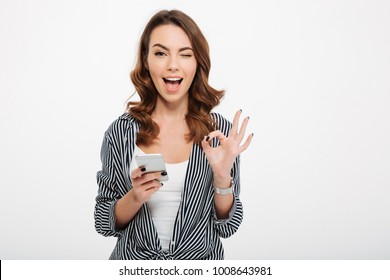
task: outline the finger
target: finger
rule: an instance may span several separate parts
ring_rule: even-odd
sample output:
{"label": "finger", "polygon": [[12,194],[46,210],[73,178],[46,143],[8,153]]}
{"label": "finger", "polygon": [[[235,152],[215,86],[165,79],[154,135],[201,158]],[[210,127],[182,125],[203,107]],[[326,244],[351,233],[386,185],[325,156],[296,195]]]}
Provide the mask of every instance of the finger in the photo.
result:
{"label": "finger", "polygon": [[153,194],[159,190],[160,190],[161,186],[155,184],[154,186],[150,185],[144,186],[139,186],[135,187],[135,188],[137,195],[141,201],[148,201]]}
{"label": "finger", "polygon": [[240,115],[241,117],[242,110],[240,109],[241,110],[237,111],[234,117],[232,127],[230,131],[229,137],[230,135],[234,137],[236,136],[238,132],[239,121]]}
{"label": "finger", "polygon": [[249,117],[247,117],[243,120],[238,136],[237,134],[239,142],[241,143],[242,139],[244,138],[246,129],[249,121]]}
{"label": "finger", "polygon": [[246,150],[249,146],[253,138],[254,134],[252,132],[248,137],[244,144],[241,147],[240,145],[239,152],[240,153],[241,153]]}
{"label": "finger", "polygon": [[142,185],[151,181],[158,180],[161,176],[165,176],[163,174],[164,171],[166,176],[166,172],[164,170],[163,172],[159,171],[160,172],[155,172],[145,173],[141,176],[137,178],[136,177],[137,183],[137,184]]}
{"label": "finger", "polygon": [[130,178],[133,179],[140,177],[141,177],[144,171],[144,168],[142,167],[138,167],[140,168],[135,168],[131,173]]}
{"label": "finger", "polygon": [[149,190],[150,189],[155,188],[159,188],[164,185],[163,184],[163,183],[157,180],[153,180],[145,182],[141,182],[140,179],[137,179],[137,180],[133,182],[133,188],[134,188],[141,192],[145,192]]}
{"label": "finger", "polygon": [[155,189],[155,188],[159,189],[159,188],[164,185],[159,181],[157,180],[151,180],[153,181],[148,181],[148,182],[140,186],[140,187],[144,189],[144,191],[149,191],[151,189]]}
{"label": "finger", "polygon": [[201,142],[202,147],[204,152],[207,153],[210,151],[211,151],[212,147],[211,147],[209,142],[208,139],[210,139],[209,136],[205,136],[203,140]]}
{"label": "finger", "polygon": [[166,176],[167,174],[167,172],[165,171],[157,171],[159,172],[154,172],[146,173],[140,178],[145,182],[154,181],[158,181],[159,183],[159,180],[162,176]]}
{"label": "finger", "polygon": [[216,130],[208,134],[208,138],[207,136],[206,141],[210,142],[212,139],[217,138],[220,142],[226,139],[226,137],[220,130]]}
{"label": "finger", "polygon": [[146,190],[145,193],[148,198],[149,198],[155,193],[159,190],[160,190],[160,186],[156,186],[158,187],[152,187]]}

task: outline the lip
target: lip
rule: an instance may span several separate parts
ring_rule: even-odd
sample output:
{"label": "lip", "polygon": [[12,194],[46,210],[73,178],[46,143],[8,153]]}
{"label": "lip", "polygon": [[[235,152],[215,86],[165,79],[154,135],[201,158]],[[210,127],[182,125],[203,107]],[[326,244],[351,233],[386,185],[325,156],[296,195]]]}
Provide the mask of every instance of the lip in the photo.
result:
{"label": "lip", "polygon": [[162,77],[165,78],[184,78],[180,76],[164,76],[166,77]]}
{"label": "lip", "polygon": [[183,81],[183,78],[179,76],[166,76],[168,77],[163,77],[163,81],[166,89],[167,89],[168,92],[176,92],[178,89],[179,91],[180,86]]}

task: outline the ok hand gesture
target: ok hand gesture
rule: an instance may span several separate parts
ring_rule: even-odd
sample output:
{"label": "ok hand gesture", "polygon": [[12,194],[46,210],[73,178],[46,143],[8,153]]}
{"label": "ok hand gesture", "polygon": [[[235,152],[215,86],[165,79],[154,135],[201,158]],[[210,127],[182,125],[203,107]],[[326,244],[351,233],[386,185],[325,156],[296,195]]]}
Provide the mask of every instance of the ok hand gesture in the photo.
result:
{"label": "ok hand gesture", "polygon": [[[204,151],[214,174],[214,184],[223,186],[225,182],[230,182],[230,171],[237,156],[247,149],[253,137],[253,133],[248,136],[245,142],[241,146],[241,143],[245,135],[246,129],[249,121],[249,117],[245,118],[242,123],[241,128],[239,128],[239,121],[242,111],[240,110],[236,112],[234,117],[232,127],[228,136],[226,137],[221,131],[217,130],[210,133],[209,135],[205,137],[201,143]],[[216,136],[221,144],[217,147],[211,147],[209,142]]]}

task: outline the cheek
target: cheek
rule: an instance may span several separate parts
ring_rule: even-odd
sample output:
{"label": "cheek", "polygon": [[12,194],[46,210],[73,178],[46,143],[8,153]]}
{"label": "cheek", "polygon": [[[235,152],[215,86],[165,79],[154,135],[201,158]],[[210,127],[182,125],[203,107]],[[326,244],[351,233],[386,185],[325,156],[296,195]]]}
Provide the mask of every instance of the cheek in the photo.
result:
{"label": "cheek", "polygon": [[186,71],[188,76],[193,78],[195,76],[197,68],[197,64],[193,62],[193,63],[188,64],[186,68]]}
{"label": "cheek", "polygon": [[159,59],[157,59],[153,56],[148,56],[146,61],[148,66],[149,71],[155,73],[160,72],[163,67],[163,60]]}
{"label": "cheek", "polygon": [[148,61],[148,67],[150,75],[151,76],[153,80],[158,79],[160,77],[161,71],[159,65],[157,64],[153,61]]}
{"label": "cheek", "polygon": [[192,83],[195,77],[197,68],[194,68],[191,75],[191,83]]}

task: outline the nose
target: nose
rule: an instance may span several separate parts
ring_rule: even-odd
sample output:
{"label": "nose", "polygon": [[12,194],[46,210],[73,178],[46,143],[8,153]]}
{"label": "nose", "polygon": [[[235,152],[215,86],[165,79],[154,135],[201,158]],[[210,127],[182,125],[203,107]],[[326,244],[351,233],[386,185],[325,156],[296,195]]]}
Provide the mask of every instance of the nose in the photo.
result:
{"label": "nose", "polygon": [[178,60],[175,56],[171,56],[169,57],[168,66],[168,70],[171,71],[175,71],[179,70],[179,64]]}

